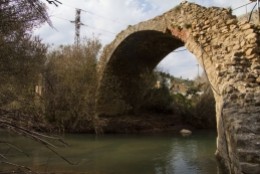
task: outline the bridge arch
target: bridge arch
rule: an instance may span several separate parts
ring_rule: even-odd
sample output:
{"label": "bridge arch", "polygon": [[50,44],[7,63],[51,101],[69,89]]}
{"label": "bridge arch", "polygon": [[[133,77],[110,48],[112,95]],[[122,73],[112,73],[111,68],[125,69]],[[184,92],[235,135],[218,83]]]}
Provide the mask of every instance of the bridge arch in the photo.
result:
{"label": "bridge arch", "polygon": [[101,58],[104,64],[101,68],[101,77],[97,94],[96,111],[98,119],[102,119],[103,114],[111,116],[123,114],[133,108],[139,96],[138,92],[142,85],[142,73],[150,71],[170,52],[184,45],[192,53],[196,56],[201,66],[205,69],[213,90],[216,102],[216,115],[218,135],[217,142],[217,155],[226,167],[232,173],[260,173],[260,121],[259,117],[260,111],[260,58],[259,54],[260,46],[260,32],[258,27],[245,21],[239,22],[236,17],[232,15],[230,10],[216,7],[207,8],[191,3],[185,2],[171,10],[153,19],[129,27],[117,35],[116,39],[112,43],[105,47],[103,54]]}
{"label": "bridge arch", "polygon": [[[113,53],[104,71],[103,81],[106,80],[112,82],[109,86],[102,86],[102,84],[109,84],[107,83],[102,83],[100,88],[106,93],[105,91],[109,90],[116,91],[116,93],[109,93],[113,95],[121,95],[114,97],[106,97],[107,101],[104,99],[98,101],[102,102],[107,106],[99,111],[105,112],[106,115],[115,115],[125,113],[130,110],[134,108],[138,107],[136,101],[139,101],[141,96],[140,92],[143,87],[143,83],[144,79],[143,75],[152,71],[161,60],[168,54],[172,51],[184,45],[184,42],[168,33],[163,33],[159,31],[151,30],[141,30],[133,33],[126,37],[118,46]],[[111,103],[111,106],[106,105]],[[114,99],[113,103],[110,101]],[[111,87],[113,89],[108,89]]]}

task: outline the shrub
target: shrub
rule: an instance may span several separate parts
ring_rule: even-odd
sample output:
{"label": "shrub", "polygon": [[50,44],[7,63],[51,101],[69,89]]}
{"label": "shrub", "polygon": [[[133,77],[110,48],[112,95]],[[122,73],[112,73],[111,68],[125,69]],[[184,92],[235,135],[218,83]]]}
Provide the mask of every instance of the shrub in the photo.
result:
{"label": "shrub", "polygon": [[62,46],[49,54],[45,77],[46,85],[45,103],[46,109],[46,115],[49,121],[57,124],[65,129],[72,130],[81,129],[79,125],[85,121],[85,122],[91,123],[94,113],[95,101],[95,97],[97,85],[97,73],[96,69],[97,63],[97,56],[101,47],[101,45],[98,39],[94,38],[95,39],[85,39],[83,43],[79,47],[73,46]]}

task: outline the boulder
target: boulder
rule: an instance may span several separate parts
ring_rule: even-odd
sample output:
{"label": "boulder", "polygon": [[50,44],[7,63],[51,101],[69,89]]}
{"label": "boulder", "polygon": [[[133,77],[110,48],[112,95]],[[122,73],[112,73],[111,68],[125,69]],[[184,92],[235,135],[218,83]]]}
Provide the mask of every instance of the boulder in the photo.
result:
{"label": "boulder", "polygon": [[192,134],[192,131],[191,131],[187,129],[182,129],[180,132],[180,134],[184,136],[188,136]]}

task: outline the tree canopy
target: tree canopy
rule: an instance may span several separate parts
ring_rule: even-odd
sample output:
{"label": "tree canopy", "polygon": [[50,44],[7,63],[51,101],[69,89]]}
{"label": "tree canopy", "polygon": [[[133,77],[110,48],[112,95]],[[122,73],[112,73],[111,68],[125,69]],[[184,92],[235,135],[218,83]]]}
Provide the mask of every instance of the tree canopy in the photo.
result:
{"label": "tree canopy", "polygon": [[21,104],[25,102],[28,107],[28,101],[32,101],[34,94],[34,89],[38,79],[39,74],[41,73],[46,56],[47,48],[38,37],[32,36],[31,32],[34,27],[36,27],[45,22],[51,23],[48,16],[45,3],[38,0],[2,0],[0,3],[0,76],[1,83],[0,90],[0,107],[6,106],[13,102]]}
{"label": "tree canopy", "polygon": [[3,35],[9,35],[13,33],[11,32],[25,30],[30,30],[34,27],[38,26],[43,23],[48,22],[51,26],[51,22],[48,15],[47,11],[47,7],[45,3],[40,1],[41,0],[4,0],[0,1],[0,34]]}

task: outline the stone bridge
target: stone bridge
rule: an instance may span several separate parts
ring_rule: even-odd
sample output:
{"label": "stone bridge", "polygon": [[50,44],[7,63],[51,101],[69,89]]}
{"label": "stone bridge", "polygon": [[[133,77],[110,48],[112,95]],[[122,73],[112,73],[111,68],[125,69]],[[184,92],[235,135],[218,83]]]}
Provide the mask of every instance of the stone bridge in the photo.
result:
{"label": "stone bridge", "polygon": [[206,8],[192,3],[185,2],[165,13],[153,19],[129,27],[117,35],[116,39],[104,49],[103,55],[101,57],[103,64],[101,68],[102,77],[100,79],[96,105],[97,117],[102,120],[102,116],[113,116],[126,113],[135,107],[140,96],[139,91],[142,87],[143,73],[151,72],[162,59],[172,51],[182,46],[184,46],[197,57],[199,63],[205,70],[211,84],[216,102],[216,115],[218,136],[217,141],[217,150],[216,154],[231,174],[260,174],[260,57],[260,34],[259,27],[246,21],[238,21],[235,15],[233,16],[231,10],[215,7]]}

